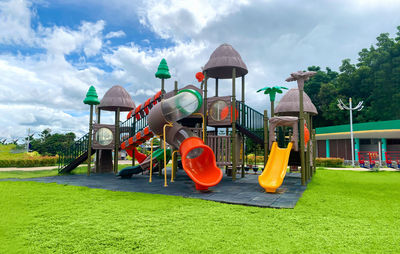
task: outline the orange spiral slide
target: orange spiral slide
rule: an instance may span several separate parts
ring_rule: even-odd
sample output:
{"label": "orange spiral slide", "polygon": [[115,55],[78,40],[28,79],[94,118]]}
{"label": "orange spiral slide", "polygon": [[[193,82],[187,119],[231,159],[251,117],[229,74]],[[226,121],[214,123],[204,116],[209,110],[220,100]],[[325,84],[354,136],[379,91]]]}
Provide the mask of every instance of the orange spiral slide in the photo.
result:
{"label": "orange spiral slide", "polygon": [[181,154],[182,160],[182,165],[185,171],[190,178],[195,182],[195,186],[197,190],[206,190],[210,187],[217,185],[221,181],[223,174],[221,170],[217,167],[214,153],[210,147],[204,144],[203,140],[197,137],[189,137],[183,141],[179,149]]}

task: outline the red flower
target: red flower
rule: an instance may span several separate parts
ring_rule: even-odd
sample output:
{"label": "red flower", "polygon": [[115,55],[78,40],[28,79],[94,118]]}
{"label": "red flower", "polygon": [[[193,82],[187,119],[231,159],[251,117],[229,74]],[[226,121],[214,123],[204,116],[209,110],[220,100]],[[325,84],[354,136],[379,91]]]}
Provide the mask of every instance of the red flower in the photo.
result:
{"label": "red flower", "polygon": [[195,76],[198,81],[198,82],[202,82],[204,78],[204,74],[202,72],[198,72],[198,74],[197,72]]}

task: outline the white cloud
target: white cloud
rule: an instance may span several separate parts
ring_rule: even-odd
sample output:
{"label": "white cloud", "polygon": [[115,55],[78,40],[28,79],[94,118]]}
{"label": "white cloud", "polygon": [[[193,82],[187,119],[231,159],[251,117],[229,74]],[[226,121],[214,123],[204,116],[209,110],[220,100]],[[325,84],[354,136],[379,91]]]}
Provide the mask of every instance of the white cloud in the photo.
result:
{"label": "white cloud", "polygon": [[118,38],[125,37],[126,35],[124,31],[120,30],[118,31],[109,32],[107,35],[106,33],[105,38],[107,39],[114,38]]}
{"label": "white cloud", "polygon": [[242,5],[248,4],[248,1],[244,0],[233,0],[221,1],[217,0],[203,1],[159,0],[153,0],[149,1],[144,1],[143,6],[137,9],[141,24],[148,26],[156,33],[163,38],[171,38],[175,40],[189,39],[192,35],[200,33],[203,28],[207,26],[210,22],[215,21],[239,11]]}
{"label": "white cloud", "polygon": [[166,81],[166,90],[172,90],[174,80],[178,81],[180,87],[191,83],[197,84],[195,77],[195,73],[199,71],[202,63],[206,62],[208,57],[205,52],[210,51],[205,42],[190,42],[188,43],[179,43],[173,47],[153,50],[140,47],[134,44],[130,46],[121,46],[104,55],[105,62],[113,66],[114,70],[112,76],[116,83],[123,84],[128,84],[127,89],[132,94],[134,99],[138,104],[151,95],[149,91],[157,92],[160,88],[160,81],[155,78],[155,73],[162,58],[166,58],[172,78]]}
{"label": "white cloud", "polygon": [[102,32],[105,25],[104,21],[100,20],[95,23],[85,22],[84,21],[78,30],[72,30],[68,28],[64,27],[60,27],[46,28],[41,29],[40,33],[43,38],[40,41],[41,46],[47,50],[49,54],[56,55],[67,55],[75,51],[83,50],[86,56],[90,57],[98,54],[102,46]]}
{"label": "white cloud", "polygon": [[88,129],[88,116],[82,116],[78,117],[65,113],[64,111],[52,108],[40,106],[26,105],[4,105],[0,104],[0,124],[2,132],[1,136],[6,138],[19,137],[23,137],[26,133],[28,128],[30,128],[32,133],[39,133],[49,127],[53,133],[61,132],[64,133],[73,131],[79,135],[77,136],[84,134]]}
{"label": "white cloud", "polygon": [[21,0],[16,0],[14,1],[4,1],[0,2],[0,44],[15,44],[20,45],[24,43],[32,44],[34,43],[33,36],[34,32],[31,28],[31,21],[32,13],[29,8],[31,3]]}
{"label": "white cloud", "polygon": [[[246,77],[246,100],[249,105],[261,111],[270,105],[267,97],[256,93],[256,89],[269,85],[281,85],[293,87],[295,83],[287,83],[283,81],[291,72],[306,68],[311,65],[328,66],[336,70],[344,58],[356,59],[358,50],[371,45],[380,32],[395,32],[396,26],[400,24],[400,4],[396,1],[279,1],[275,0],[265,1],[176,1],[168,0],[139,2],[133,6],[129,0],[114,1],[90,1],[92,5],[100,4],[106,10],[118,11],[121,17],[139,18],[143,25],[136,30],[145,34],[152,31],[158,39],[163,38],[172,46],[152,49],[153,41],[148,41],[151,37],[127,38],[133,40],[123,45],[112,45],[107,39],[126,37],[125,32],[117,29],[104,35],[107,22],[100,19],[96,22],[81,21],[78,27],[57,26],[47,27],[39,24],[37,29],[32,29],[31,20],[34,15],[29,2],[20,0],[0,2],[0,45],[21,45],[43,50],[31,55],[6,52],[0,52],[0,124],[1,136],[19,133],[24,134],[28,127],[41,131],[44,127],[62,131],[70,130],[81,133],[87,130],[87,107],[82,102],[89,85],[95,85],[100,98],[113,84],[123,85],[130,93],[137,105],[160,89],[160,81],[153,76],[162,57],[167,60],[172,78],[166,81],[166,90],[172,90],[174,80],[179,81],[179,87],[189,84],[199,84],[194,76],[207,61],[214,49],[224,42],[230,43],[241,55],[250,72]],[[230,95],[231,85],[229,80],[220,80],[220,95]],[[113,114],[103,113],[102,122],[113,123]],[[208,94],[214,96],[214,81],[209,81]],[[67,61],[69,55],[78,55],[79,62]],[[240,99],[240,80],[237,84],[237,95]],[[104,60],[104,65],[96,65],[99,58]],[[75,4],[88,4],[77,0]],[[147,46],[141,47],[140,42]]]}

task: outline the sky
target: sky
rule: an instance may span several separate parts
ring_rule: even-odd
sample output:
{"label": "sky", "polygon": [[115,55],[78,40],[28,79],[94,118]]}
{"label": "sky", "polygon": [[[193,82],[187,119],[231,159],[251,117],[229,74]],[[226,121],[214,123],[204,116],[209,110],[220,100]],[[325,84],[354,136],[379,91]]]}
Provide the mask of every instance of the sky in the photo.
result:
{"label": "sky", "polygon": [[[343,59],[350,58],[354,64],[362,48],[367,48],[376,43],[376,36],[387,31],[393,38],[400,23],[400,1],[392,0],[242,0],[205,0],[201,1],[169,0],[121,0],[117,1],[103,0],[0,0],[0,137],[11,139],[26,136],[28,128],[33,133],[38,133],[48,128],[53,133],[75,132],[79,137],[88,131],[89,107],[82,103],[88,89],[93,84],[101,100],[107,90],[114,85],[121,85],[128,91],[137,106],[160,89],[160,81],[153,76],[162,57],[167,60],[172,77],[166,81],[166,91],[172,90],[174,81],[178,81],[179,87],[190,84],[199,85],[194,76],[205,65],[213,51],[222,43],[229,43],[239,52],[249,71],[246,77],[246,104],[260,111],[269,108],[269,100],[265,95],[256,93],[257,89],[267,86],[280,86],[295,87],[295,83],[286,83],[285,79],[293,72],[315,65],[322,68],[329,67],[337,71]],[[219,83],[220,95],[230,95],[231,86],[228,80]],[[113,113],[104,113],[102,117],[102,123],[113,123]],[[208,95],[214,96],[214,82],[210,81]],[[236,95],[241,96],[239,87]],[[125,119],[126,112],[120,118]]]}

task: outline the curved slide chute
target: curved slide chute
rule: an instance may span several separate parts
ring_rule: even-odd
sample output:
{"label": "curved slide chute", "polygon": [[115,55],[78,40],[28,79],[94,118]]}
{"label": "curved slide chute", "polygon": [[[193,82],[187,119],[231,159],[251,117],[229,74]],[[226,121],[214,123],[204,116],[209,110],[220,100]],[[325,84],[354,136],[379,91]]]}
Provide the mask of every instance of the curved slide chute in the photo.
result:
{"label": "curved slide chute", "polygon": [[200,109],[202,104],[202,97],[197,91],[190,89],[182,89],[177,95],[162,101],[153,107],[147,118],[150,129],[153,133],[159,136],[163,136],[165,126],[165,140],[172,146],[179,150],[181,154],[183,167],[188,176],[195,182],[196,190],[206,190],[210,187],[217,185],[222,180],[222,171],[216,165],[215,155],[210,147],[204,144],[203,140],[196,136],[187,128],[176,122],[188,116]]}
{"label": "curved slide chute", "polygon": [[194,182],[197,190],[206,190],[210,187],[217,185],[221,180],[223,175],[221,170],[217,167],[214,153],[210,147],[204,144],[203,140],[197,137],[190,137],[183,141],[180,147],[180,151],[182,159],[182,164],[183,168],[188,175]]}
{"label": "curved slide chute", "polygon": [[129,147],[124,149],[126,150],[126,151],[130,157],[134,158],[140,163],[141,163],[148,157],[144,154],[139,152],[136,147]]}
{"label": "curved slide chute", "polygon": [[260,175],[258,179],[260,186],[264,188],[266,192],[275,193],[277,189],[281,186],[286,173],[289,158],[293,143],[291,142],[289,143],[287,148],[278,148],[277,142],[273,142],[271,152],[267,163],[264,169],[262,174]]}

